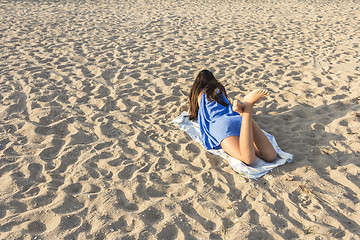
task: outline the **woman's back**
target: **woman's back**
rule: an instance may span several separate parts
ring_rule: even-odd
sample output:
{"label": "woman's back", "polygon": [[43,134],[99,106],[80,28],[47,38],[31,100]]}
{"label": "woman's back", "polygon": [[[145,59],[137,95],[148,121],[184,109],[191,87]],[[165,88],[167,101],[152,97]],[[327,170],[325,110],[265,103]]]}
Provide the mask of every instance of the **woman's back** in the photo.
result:
{"label": "woman's back", "polygon": [[233,111],[231,105],[229,101],[224,94],[221,94],[220,99],[227,104],[227,107],[215,101],[209,99],[205,93],[206,92],[202,92],[200,102],[198,116],[202,140],[204,144],[207,149],[217,149],[221,148],[220,144],[223,139],[229,136],[235,135],[238,136],[240,132],[241,122],[241,117],[239,113]]}

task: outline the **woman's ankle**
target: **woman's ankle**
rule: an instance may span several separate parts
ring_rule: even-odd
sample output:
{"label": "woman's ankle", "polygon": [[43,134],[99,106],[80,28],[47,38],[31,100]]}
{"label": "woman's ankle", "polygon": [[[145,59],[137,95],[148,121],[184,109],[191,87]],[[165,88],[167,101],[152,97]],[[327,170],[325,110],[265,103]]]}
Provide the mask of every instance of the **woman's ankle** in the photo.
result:
{"label": "woman's ankle", "polygon": [[250,103],[244,103],[243,106],[243,113],[250,113],[251,115],[253,108],[254,104]]}

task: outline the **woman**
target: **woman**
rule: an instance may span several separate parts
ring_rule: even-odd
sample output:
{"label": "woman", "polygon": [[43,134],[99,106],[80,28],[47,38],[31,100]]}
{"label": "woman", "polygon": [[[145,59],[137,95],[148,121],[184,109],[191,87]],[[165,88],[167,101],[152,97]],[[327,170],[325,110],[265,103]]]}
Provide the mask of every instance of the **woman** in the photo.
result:
{"label": "woman", "polygon": [[195,80],[189,94],[189,119],[192,120],[198,118],[201,132],[202,141],[207,149],[218,149],[222,148],[226,153],[250,166],[258,157],[266,161],[271,162],[277,158],[277,154],[274,148],[268,139],[258,125],[252,118],[252,112],[254,104],[260,99],[269,94],[267,90],[263,89],[258,89],[253,91],[244,97],[243,106],[236,99],[231,107],[227,94],[223,85],[215,79],[214,75],[209,70],[202,70],[198,75]]}

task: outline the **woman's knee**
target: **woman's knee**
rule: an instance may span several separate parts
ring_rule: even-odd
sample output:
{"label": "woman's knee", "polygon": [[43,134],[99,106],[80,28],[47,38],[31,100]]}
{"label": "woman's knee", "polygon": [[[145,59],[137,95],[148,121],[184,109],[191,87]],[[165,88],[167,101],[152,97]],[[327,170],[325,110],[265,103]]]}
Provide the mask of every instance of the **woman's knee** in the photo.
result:
{"label": "woman's knee", "polygon": [[241,161],[248,165],[252,165],[255,161],[257,159],[256,155],[251,155],[249,156],[240,156],[242,157],[238,160],[242,160]]}
{"label": "woman's knee", "polygon": [[271,151],[265,155],[262,159],[266,161],[267,162],[272,162],[276,160],[278,156],[277,155],[276,151],[274,150],[275,151]]}

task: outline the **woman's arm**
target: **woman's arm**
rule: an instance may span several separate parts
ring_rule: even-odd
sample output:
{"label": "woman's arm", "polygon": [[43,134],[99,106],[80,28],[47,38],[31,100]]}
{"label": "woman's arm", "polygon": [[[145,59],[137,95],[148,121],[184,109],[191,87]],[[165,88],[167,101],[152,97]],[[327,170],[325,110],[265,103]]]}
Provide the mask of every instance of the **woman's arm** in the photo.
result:
{"label": "woman's arm", "polygon": [[201,91],[197,98],[198,104],[199,107],[200,105],[202,96],[203,92],[204,91]]}

